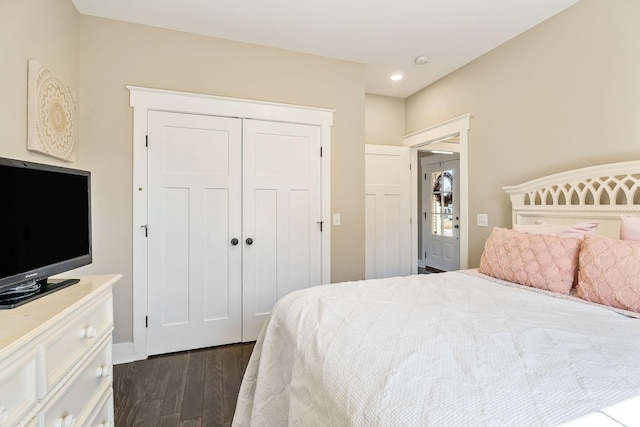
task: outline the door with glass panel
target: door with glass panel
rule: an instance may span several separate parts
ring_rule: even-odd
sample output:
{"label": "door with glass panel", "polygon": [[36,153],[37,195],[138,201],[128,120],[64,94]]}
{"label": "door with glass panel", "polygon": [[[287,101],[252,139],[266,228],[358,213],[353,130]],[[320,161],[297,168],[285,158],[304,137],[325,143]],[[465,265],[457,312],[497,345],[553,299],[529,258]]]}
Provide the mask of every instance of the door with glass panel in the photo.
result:
{"label": "door with glass panel", "polygon": [[459,230],[460,219],[459,204],[459,160],[455,158],[450,159],[440,157],[430,160],[426,159],[422,161],[423,169],[422,173],[423,215],[423,257],[425,266],[431,268],[444,271],[458,270],[460,265]]}

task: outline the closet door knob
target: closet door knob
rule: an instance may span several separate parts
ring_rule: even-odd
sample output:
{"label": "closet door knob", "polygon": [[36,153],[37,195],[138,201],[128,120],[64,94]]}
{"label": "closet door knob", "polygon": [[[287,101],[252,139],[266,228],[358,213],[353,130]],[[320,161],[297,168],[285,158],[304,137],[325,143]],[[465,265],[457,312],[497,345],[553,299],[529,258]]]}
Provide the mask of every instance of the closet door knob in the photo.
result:
{"label": "closet door knob", "polygon": [[246,240],[246,244],[248,245],[252,245],[253,243],[253,239],[251,238],[247,238]]}
{"label": "closet door knob", "polygon": [[234,238],[231,240],[231,244],[235,246],[236,245],[240,242],[239,241],[237,238]]}

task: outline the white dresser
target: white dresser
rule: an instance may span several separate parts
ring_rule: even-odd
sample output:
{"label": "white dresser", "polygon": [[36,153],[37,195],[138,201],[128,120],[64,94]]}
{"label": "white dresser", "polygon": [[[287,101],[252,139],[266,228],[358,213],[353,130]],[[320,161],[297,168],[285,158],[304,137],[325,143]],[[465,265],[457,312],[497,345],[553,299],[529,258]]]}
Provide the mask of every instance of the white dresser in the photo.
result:
{"label": "white dresser", "polygon": [[112,351],[113,310],[112,285],[120,279],[122,275],[84,276],[80,282],[14,309],[0,311],[0,426],[54,427],[89,426],[113,426]]}

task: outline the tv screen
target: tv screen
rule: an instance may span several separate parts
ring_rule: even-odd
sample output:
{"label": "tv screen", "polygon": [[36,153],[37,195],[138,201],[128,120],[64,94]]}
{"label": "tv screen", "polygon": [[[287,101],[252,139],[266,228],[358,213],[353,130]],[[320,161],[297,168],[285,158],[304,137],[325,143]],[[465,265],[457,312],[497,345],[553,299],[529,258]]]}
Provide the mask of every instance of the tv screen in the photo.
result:
{"label": "tv screen", "polygon": [[54,275],[92,262],[91,234],[90,172],[11,159],[0,158],[0,292],[30,280],[40,281]]}

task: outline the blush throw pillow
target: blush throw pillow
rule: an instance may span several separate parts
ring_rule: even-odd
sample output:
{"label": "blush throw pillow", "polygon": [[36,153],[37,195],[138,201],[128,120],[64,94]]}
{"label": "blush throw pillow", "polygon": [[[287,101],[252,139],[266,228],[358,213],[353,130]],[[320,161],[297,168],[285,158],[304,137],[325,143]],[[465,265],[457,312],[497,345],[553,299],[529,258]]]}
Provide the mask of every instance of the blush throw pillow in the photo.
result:
{"label": "blush throw pillow", "polygon": [[480,262],[479,272],[493,277],[528,286],[564,294],[569,294],[576,278],[578,263],[578,257],[582,241],[581,239],[567,238],[549,235],[524,233],[495,227],[486,243]]}
{"label": "blush throw pillow", "polygon": [[629,240],[640,241],[640,217],[621,216],[621,220],[620,237],[621,240]]}
{"label": "blush throw pillow", "polygon": [[587,237],[584,241],[579,259],[579,266],[578,283],[576,289],[579,297],[592,302],[603,304],[636,312],[640,312],[640,241],[616,240],[603,237]]}
{"label": "blush throw pillow", "polygon": [[543,222],[534,224],[515,224],[513,228],[517,231],[535,234],[555,235],[560,237],[575,238],[583,239],[585,235],[595,234],[595,231],[600,222],[596,221],[589,221],[576,224],[567,225],[557,224],[552,224]]}

